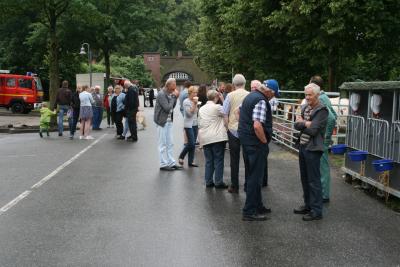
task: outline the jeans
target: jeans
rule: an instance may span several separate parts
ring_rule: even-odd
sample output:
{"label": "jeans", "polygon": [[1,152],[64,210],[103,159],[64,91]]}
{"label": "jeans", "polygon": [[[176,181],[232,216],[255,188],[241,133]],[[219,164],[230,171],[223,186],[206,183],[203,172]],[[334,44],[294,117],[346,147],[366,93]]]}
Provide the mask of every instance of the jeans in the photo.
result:
{"label": "jeans", "polygon": [[265,168],[266,156],[269,151],[268,144],[254,146],[250,145],[243,145],[243,155],[245,159],[245,167],[247,175],[246,178],[246,198],[245,205],[243,209],[243,215],[253,215],[257,214],[258,210],[263,207],[261,191]]}
{"label": "jeans", "polygon": [[58,122],[58,132],[62,134],[63,132],[64,127],[63,126],[63,118],[65,114],[67,114],[69,107],[68,105],[59,105]]}
{"label": "jeans", "polygon": [[188,143],[184,144],[184,147],[179,157],[180,159],[184,159],[187,153],[188,155],[188,165],[193,164],[195,151],[195,145],[197,137],[198,131],[198,126],[192,126],[192,128],[184,128],[187,138],[187,142]]}
{"label": "jeans", "polygon": [[235,137],[230,131],[228,131],[228,135],[230,154],[230,160],[231,180],[231,186],[235,188],[239,189],[239,174],[240,154],[240,142],[239,138]]}
{"label": "jeans", "polygon": [[73,109],[73,116],[70,118],[69,119],[70,136],[74,136],[75,132],[76,132],[76,128],[79,118],[79,109]]}
{"label": "jeans", "polygon": [[173,157],[173,150],[172,129],[172,125],[173,125],[171,121],[167,121],[163,128],[157,124],[158,138],[159,151],[160,163],[160,167],[171,167],[175,165],[176,165],[176,163]]}
{"label": "jeans", "polygon": [[99,129],[102,120],[103,108],[101,107],[97,107],[93,106],[93,129]]}
{"label": "jeans", "polygon": [[127,134],[129,130],[129,125],[128,120],[129,119],[125,118],[123,130],[122,136],[126,137]]}
{"label": "jeans", "polygon": [[213,175],[214,177],[214,185],[219,185],[223,183],[224,158],[225,146],[225,142],[217,142],[219,143],[214,143],[203,146],[204,153],[205,159],[205,181],[206,185],[213,184]]}
{"label": "jeans", "polygon": [[307,208],[311,209],[312,215],[318,216],[322,215],[323,202],[322,201],[322,191],[320,169],[320,160],[323,152],[317,151],[308,151],[304,145],[300,145],[299,154],[299,160],[301,180],[303,191],[304,203]]}

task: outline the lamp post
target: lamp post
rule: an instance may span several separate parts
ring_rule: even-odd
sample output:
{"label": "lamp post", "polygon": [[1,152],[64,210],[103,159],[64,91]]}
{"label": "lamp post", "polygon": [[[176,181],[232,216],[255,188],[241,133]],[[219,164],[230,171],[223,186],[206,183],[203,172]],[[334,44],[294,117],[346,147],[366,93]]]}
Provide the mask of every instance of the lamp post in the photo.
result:
{"label": "lamp post", "polygon": [[87,43],[83,43],[80,50],[80,55],[84,55],[86,54],[85,45],[87,46],[88,54],[87,52],[88,56],[89,71],[90,83],[90,89],[92,86],[92,54],[90,49],[90,45]]}

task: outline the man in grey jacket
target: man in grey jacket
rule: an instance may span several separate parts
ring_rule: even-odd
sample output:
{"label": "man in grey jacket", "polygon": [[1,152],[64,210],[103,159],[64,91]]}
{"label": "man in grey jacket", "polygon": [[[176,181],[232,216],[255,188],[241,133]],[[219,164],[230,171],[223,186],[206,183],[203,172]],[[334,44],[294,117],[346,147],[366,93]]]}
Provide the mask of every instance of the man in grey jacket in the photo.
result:
{"label": "man in grey jacket", "polygon": [[305,96],[307,103],[302,109],[301,116],[296,117],[295,129],[300,131],[299,161],[301,181],[303,189],[304,205],[294,209],[294,214],[303,214],[303,220],[306,221],[318,220],[322,219],[322,207],[323,209],[321,180],[320,167],[320,159],[324,150],[324,139],[325,129],[329,113],[326,107],[320,103],[319,99],[320,91],[320,87],[314,83],[310,83],[305,88]]}
{"label": "man in grey jacket", "polygon": [[178,170],[183,168],[177,165],[173,157],[173,146],[172,133],[173,117],[173,113],[177,100],[179,96],[179,92],[176,88],[176,80],[173,78],[169,78],[166,82],[164,87],[158,94],[156,99],[156,103],[154,111],[154,121],[157,125],[158,139],[159,148],[160,164],[160,170],[169,171]]}

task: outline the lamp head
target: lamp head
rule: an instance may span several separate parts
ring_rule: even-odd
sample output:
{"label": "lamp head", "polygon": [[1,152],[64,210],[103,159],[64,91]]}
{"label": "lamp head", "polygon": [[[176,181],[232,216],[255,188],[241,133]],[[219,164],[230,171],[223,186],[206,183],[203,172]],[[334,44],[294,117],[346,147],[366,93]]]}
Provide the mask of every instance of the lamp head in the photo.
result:
{"label": "lamp head", "polygon": [[78,54],[82,55],[86,55],[86,52],[84,47],[82,46],[80,50],[80,53]]}

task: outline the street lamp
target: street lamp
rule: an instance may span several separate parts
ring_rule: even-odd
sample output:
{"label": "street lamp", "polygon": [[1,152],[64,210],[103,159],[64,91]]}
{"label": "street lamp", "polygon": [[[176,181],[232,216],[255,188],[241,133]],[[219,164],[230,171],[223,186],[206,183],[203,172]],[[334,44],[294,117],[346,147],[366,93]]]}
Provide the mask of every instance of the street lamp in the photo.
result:
{"label": "street lamp", "polygon": [[88,54],[87,52],[88,56],[89,71],[90,83],[90,89],[92,86],[92,54],[90,49],[90,45],[87,43],[83,43],[80,50],[80,55],[86,55],[86,51],[84,46],[86,45],[87,46]]}

